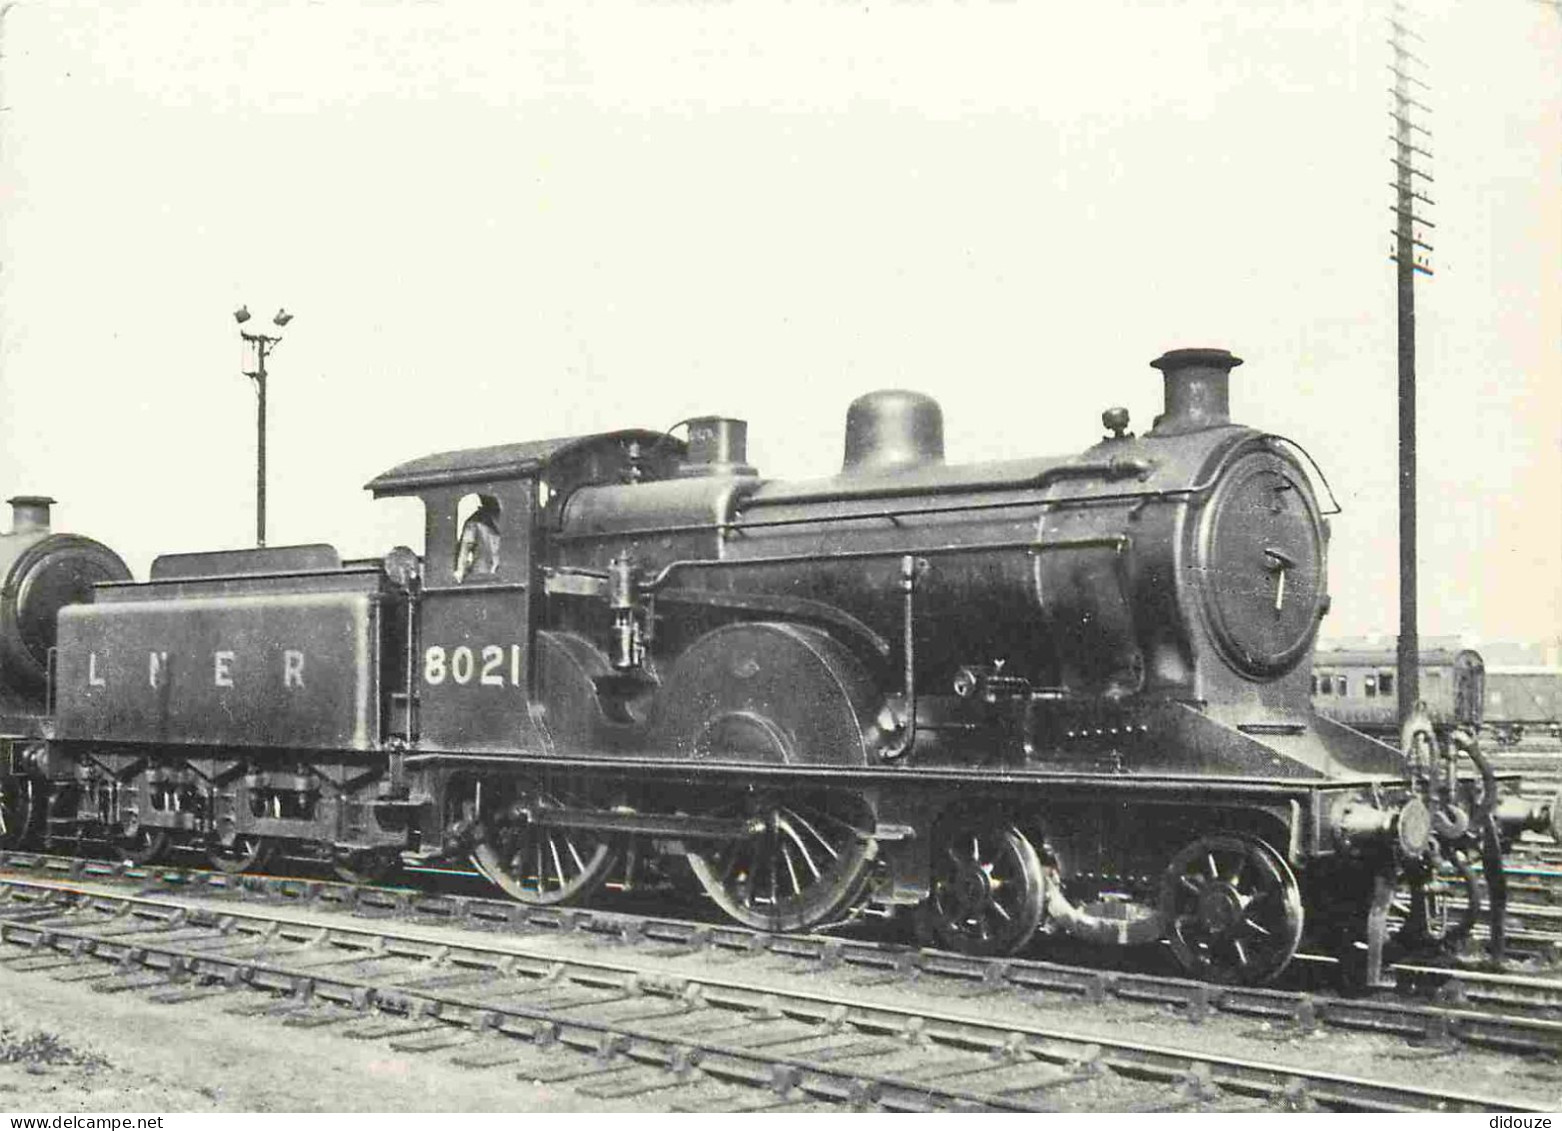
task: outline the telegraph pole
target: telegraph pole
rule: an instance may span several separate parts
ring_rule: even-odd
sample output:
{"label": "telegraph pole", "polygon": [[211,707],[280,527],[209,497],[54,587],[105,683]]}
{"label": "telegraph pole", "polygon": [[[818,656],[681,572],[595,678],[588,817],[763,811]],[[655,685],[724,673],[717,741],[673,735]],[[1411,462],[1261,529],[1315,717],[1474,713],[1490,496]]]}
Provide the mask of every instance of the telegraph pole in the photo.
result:
{"label": "telegraph pole", "polygon": [[[279,332],[272,334],[244,330],[240,331],[248,355],[243,373],[254,382],[257,394],[257,465],[256,488],[256,545],[263,548],[266,543],[266,440],[267,375],[266,364],[267,356],[281,340],[280,330],[292,320],[293,316],[280,308],[272,320]],[[234,312],[235,321],[241,326],[252,317],[245,306]]]}
{"label": "telegraph pole", "polygon": [[1430,89],[1411,70],[1426,65],[1409,50],[1408,41],[1421,38],[1403,24],[1404,9],[1397,2],[1390,23],[1394,81],[1390,114],[1395,123],[1394,181],[1396,225],[1393,258],[1397,277],[1400,622],[1397,656],[1398,682],[1398,712],[1402,721],[1410,716],[1419,700],[1417,580],[1417,548],[1415,275],[1433,273],[1426,258],[1418,253],[1433,249],[1421,239],[1422,229],[1436,227],[1415,211],[1417,204],[1429,206],[1433,203],[1419,188],[1433,179],[1421,166],[1433,156],[1423,143],[1429,143],[1431,133],[1416,120],[1431,110],[1412,95],[1412,89]]}

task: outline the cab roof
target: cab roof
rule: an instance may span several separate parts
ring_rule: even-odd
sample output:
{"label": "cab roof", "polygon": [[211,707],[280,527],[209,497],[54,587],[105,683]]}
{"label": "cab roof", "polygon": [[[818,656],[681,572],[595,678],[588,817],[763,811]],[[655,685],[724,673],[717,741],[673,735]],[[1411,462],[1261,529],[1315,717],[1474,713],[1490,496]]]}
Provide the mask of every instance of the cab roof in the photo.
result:
{"label": "cab roof", "polygon": [[[490,482],[542,476],[552,462],[585,449],[667,441],[666,433],[641,429],[619,431],[467,449],[428,455],[397,465],[369,481],[364,487],[378,497],[413,493],[428,487]],[[681,452],[683,444],[674,442],[672,447]]]}

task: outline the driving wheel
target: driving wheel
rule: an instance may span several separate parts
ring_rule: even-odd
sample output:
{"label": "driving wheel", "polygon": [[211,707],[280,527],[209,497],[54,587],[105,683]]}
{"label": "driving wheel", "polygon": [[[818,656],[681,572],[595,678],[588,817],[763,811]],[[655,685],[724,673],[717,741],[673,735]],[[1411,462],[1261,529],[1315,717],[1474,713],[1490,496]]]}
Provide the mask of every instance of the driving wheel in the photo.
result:
{"label": "driving wheel", "polygon": [[748,835],[688,854],[688,864],[708,895],[729,916],[752,929],[777,932],[808,930],[851,911],[865,888],[877,855],[877,844],[868,828],[864,808],[855,796],[840,794],[799,794],[794,796],[754,800],[744,811],[754,831]]}
{"label": "driving wheel", "polygon": [[527,816],[527,806],[562,806],[551,794],[530,794],[525,805],[514,805],[504,814],[487,820],[470,859],[479,872],[515,900],[525,904],[543,906],[578,902],[593,893],[607,878],[620,856],[616,840],[590,830],[544,826],[534,822]]}

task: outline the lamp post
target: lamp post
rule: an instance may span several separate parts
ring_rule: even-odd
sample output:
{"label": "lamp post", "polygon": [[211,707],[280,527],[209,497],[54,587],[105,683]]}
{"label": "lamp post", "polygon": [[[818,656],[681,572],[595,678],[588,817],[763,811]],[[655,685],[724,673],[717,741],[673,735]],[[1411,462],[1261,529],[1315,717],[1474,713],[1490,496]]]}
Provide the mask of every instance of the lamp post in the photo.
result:
{"label": "lamp post", "polygon": [[[281,332],[272,334],[241,329],[241,337],[245,345],[245,361],[244,374],[254,382],[257,393],[257,440],[256,545],[264,548],[266,542],[266,360],[268,355],[281,340]],[[279,331],[289,323],[293,316],[280,308],[272,321]],[[242,327],[252,316],[244,305],[234,312],[234,319]]]}

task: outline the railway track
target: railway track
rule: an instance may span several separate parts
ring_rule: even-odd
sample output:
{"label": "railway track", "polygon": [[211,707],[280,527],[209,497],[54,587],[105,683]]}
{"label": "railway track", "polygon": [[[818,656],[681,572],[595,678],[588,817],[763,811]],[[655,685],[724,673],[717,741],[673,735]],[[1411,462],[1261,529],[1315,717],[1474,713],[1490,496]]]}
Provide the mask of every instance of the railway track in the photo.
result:
{"label": "railway track", "polygon": [[[1131,1040],[1082,1025],[1037,1024],[988,1007],[990,973],[963,994],[900,1000],[871,988],[896,970],[867,971],[848,986],[837,979],[756,979],[746,962],[759,948],[723,948],[727,962],[715,961],[698,939],[655,942],[644,932],[638,945],[559,946],[561,936],[483,936],[399,922],[330,923],[300,907],[200,906],[187,899],[114,893],[74,879],[6,879],[0,887],[0,961],[109,992],[138,992],[165,1003],[232,994],[234,1011],[296,1025],[339,1027],[345,1036],[389,1041],[400,1051],[446,1055],[469,1067],[507,1070],[599,1099],[657,1096],[657,1105],[678,1110],[765,1110],[769,1109],[1262,1111],[1291,1109],[1516,1112],[1546,1109],[1523,1100],[1314,1070],[1303,1065]],[[648,958],[697,956],[677,971]]]}
{"label": "railway track", "polygon": [[[1465,1047],[1553,1058],[1562,1050],[1562,980],[1404,964],[1391,970],[1399,985],[1399,994],[1357,999],[1294,989],[1223,987],[1146,973],[1102,970],[1041,961],[981,959],[861,939],[826,936],[773,936],[741,928],[596,910],[533,908],[506,901],[432,894],[409,889],[359,888],[330,882],[142,868],[11,852],[0,857],[0,865],[46,877],[40,881],[13,881],[10,891],[70,890],[83,882],[117,882],[158,888],[161,897],[198,895],[211,914],[227,914],[237,904],[260,908],[245,915],[289,913],[296,909],[322,909],[385,921],[392,918],[533,937],[576,937],[604,945],[678,952],[722,963],[745,957],[793,962],[804,972],[839,973],[862,985],[915,987],[920,999],[972,993],[1046,996],[1051,1000],[1091,1005],[1111,1002],[1143,1004],[1196,1024],[1213,1017],[1255,1020],[1289,1034],[1335,1031],[1395,1036],[1423,1047]],[[1318,967],[1327,960],[1303,955],[1299,968]]]}

